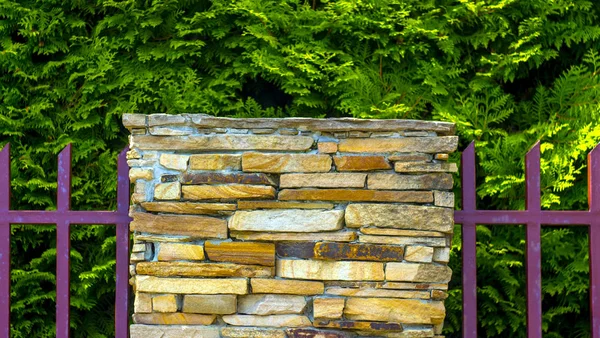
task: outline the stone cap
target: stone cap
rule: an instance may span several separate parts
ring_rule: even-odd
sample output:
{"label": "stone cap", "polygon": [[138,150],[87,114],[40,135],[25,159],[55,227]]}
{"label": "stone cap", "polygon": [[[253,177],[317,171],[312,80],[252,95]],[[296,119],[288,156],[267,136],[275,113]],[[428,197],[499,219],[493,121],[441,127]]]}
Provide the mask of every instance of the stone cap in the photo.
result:
{"label": "stone cap", "polygon": [[408,131],[425,131],[434,132],[440,135],[455,135],[455,124],[447,122],[398,119],[386,119],[328,118],[234,118],[216,117],[204,114],[181,114],[177,115],[161,114],[144,115],[140,114],[123,114],[123,125],[129,129],[162,126],[187,126],[201,128],[223,128],[246,129],[281,128],[295,128],[302,131],[338,132],[345,131],[380,131],[385,132]]}

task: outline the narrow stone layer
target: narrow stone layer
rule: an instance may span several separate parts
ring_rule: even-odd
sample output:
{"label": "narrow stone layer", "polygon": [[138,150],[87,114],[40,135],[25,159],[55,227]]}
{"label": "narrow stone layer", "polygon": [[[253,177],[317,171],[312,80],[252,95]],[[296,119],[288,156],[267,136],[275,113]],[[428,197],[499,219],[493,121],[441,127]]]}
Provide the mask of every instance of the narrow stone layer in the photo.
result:
{"label": "narrow stone layer", "polygon": [[208,135],[186,136],[173,136],[169,137],[157,136],[134,135],[132,138],[132,146],[144,150],[189,150],[202,149],[206,151],[217,151],[222,150],[226,151],[245,150],[278,151],[305,151],[311,148],[314,141],[312,137],[296,136],[283,136],[271,135],[267,136],[247,135]]}
{"label": "narrow stone layer", "polygon": [[263,210],[259,211],[239,211],[229,220],[229,229],[235,231],[260,231],[283,232],[309,232],[332,231],[341,229],[344,215],[344,211],[340,210],[331,210],[327,211],[313,210]]}
{"label": "narrow stone layer", "polygon": [[130,225],[130,230],[135,231],[159,234],[181,235],[199,238],[227,238],[227,222],[221,219],[203,216],[179,216],[155,215],[144,213],[132,213],[133,220]]}

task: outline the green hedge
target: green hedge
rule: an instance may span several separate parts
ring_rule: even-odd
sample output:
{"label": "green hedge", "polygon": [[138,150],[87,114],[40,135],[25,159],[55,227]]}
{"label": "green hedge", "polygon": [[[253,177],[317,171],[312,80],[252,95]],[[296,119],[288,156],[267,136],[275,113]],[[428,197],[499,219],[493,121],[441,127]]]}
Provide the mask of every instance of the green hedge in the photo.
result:
{"label": "green hedge", "polygon": [[[73,207],[80,209],[114,208],[116,155],[127,143],[127,134],[119,122],[122,113],[206,113],[221,116],[267,117],[298,116],[352,116],[364,118],[412,118],[456,121],[463,146],[471,139],[477,140],[479,167],[478,208],[520,209],[524,207],[523,156],[536,139],[542,139],[542,206],[549,209],[586,209],[585,154],[600,140],[599,77],[600,2],[589,0],[338,0],[268,0],[160,1],[6,0],[0,4],[0,144],[12,143],[13,207],[20,209],[51,209],[55,207],[56,156],[67,143],[74,143]],[[491,337],[525,337],[524,231],[522,227],[478,227],[479,300],[481,336]],[[545,337],[589,337],[587,238],[585,229],[551,229],[543,229],[543,291]],[[12,321],[13,337],[53,337],[55,229],[45,226],[13,226]],[[114,228],[74,226],[72,234],[72,325],[75,337],[109,337],[113,335]],[[458,227],[451,263],[455,272],[445,331],[449,337],[460,337],[460,232]]]}

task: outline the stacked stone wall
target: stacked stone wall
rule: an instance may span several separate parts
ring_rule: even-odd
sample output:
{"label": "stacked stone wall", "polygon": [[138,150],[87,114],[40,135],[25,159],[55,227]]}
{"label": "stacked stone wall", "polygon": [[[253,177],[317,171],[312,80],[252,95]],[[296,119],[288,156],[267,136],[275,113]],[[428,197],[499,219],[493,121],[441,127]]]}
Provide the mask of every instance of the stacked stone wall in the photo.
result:
{"label": "stacked stone wall", "polygon": [[458,141],[451,123],[402,120],[313,119],[234,119],[197,115],[125,115],[123,120],[131,135],[128,157],[131,181],[135,182],[131,211],[134,240],[130,269],[135,296],[132,337],[428,337],[440,337],[445,314],[444,301],[452,271],[447,266],[452,238],[454,197],[451,191],[456,164],[447,162],[448,154],[456,150]]}

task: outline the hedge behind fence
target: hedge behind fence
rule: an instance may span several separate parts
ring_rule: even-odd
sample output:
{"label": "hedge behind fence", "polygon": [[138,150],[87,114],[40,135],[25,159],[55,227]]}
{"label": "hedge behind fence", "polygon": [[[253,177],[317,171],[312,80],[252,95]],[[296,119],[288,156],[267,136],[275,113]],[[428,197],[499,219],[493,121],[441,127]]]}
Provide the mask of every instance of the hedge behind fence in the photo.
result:
{"label": "hedge behind fence", "polygon": [[[0,144],[12,143],[13,207],[21,209],[51,209],[55,207],[56,155],[67,143],[74,143],[73,208],[96,209],[114,208],[116,155],[127,142],[119,117],[124,113],[206,113],[221,116],[269,117],[298,116],[349,116],[375,118],[441,119],[456,122],[463,144],[475,138],[479,155],[479,208],[524,208],[523,156],[536,139],[542,139],[542,206],[551,209],[586,209],[585,154],[600,140],[599,77],[600,2],[589,0],[345,0],[333,1],[311,0],[117,1],[5,0],[0,3]],[[491,337],[525,337],[524,229],[519,227],[482,227],[478,227],[479,291],[481,336]],[[543,230],[543,264],[544,328],[547,337],[588,337],[589,333],[587,239],[585,229],[552,229]],[[13,226],[12,319],[13,337],[53,337],[55,243],[53,226]],[[75,337],[112,337],[115,231],[109,227],[72,227],[72,325]],[[459,281],[460,232],[458,227],[452,261],[456,279],[447,304],[446,335],[458,338],[461,318]]]}

